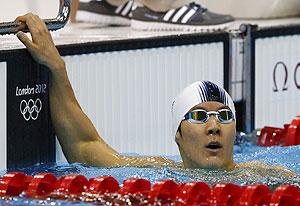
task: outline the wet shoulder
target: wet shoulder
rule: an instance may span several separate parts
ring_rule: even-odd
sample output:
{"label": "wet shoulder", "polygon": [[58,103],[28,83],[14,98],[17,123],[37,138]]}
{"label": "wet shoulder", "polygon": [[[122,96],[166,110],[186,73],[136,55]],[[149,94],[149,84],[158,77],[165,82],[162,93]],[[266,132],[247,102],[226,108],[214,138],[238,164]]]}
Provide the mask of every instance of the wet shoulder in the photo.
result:
{"label": "wet shoulder", "polygon": [[237,169],[241,169],[245,168],[252,169],[259,171],[262,173],[269,174],[274,172],[278,172],[282,174],[282,175],[289,176],[296,176],[297,174],[293,171],[285,167],[278,165],[268,165],[262,162],[256,161],[248,161],[250,162],[245,162],[237,164],[236,167]]}

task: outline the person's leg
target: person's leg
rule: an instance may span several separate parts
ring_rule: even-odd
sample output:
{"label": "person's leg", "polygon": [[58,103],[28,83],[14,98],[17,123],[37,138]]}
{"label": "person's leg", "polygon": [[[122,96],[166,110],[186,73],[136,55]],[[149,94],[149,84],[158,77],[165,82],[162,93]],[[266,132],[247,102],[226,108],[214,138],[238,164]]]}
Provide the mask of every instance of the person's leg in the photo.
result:
{"label": "person's leg", "polygon": [[76,21],[76,15],[79,3],[79,0],[72,0],[71,8],[70,21],[71,23],[75,23]]}
{"label": "person's leg", "polygon": [[115,6],[119,6],[128,0],[107,0],[108,3]]}
{"label": "person's leg", "polygon": [[150,9],[154,11],[166,11],[171,9],[180,7],[186,4],[187,3],[192,1],[188,0],[135,0],[138,2],[144,5]]}
{"label": "person's leg", "polygon": [[[70,17],[70,21],[73,23],[76,22],[76,14],[78,9],[79,1],[80,0],[72,0],[71,11]],[[119,6],[128,0],[108,0],[106,1],[112,5],[117,6]]]}
{"label": "person's leg", "polygon": [[131,16],[130,16],[131,10],[134,4],[132,0],[100,0],[102,1],[96,0],[79,0],[79,3],[76,15],[76,21],[81,22],[92,23],[102,25],[121,25],[126,26],[130,25]]}

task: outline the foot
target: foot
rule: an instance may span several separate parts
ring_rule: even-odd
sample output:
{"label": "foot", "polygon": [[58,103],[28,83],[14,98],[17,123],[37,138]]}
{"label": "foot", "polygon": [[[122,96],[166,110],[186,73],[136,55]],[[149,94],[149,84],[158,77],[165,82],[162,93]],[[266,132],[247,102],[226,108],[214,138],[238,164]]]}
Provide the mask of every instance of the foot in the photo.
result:
{"label": "foot", "polygon": [[105,0],[89,0],[91,1],[87,1],[83,2],[83,1],[79,2],[79,4],[76,16],[76,21],[80,22],[84,22],[93,23],[104,25],[115,25],[126,26],[130,25],[132,7],[134,6],[133,0],[129,0],[125,2],[121,5],[119,6],[115,6],[110,4]]}
{"label": "foot", "polygon": [[217,14],[209,11],[208,9],[204,8],[198,4],[194,3],[190,3],[181,7],[164,12],[157,12],[150,9],[146,7],[137,7],[132,13],[132,22],[131,24],[132,28],[140,30],[168,30],[191,31],[198,31],[209,32],[214,31],[223,30],[227,28],[231,25],[234,20],[232,16],[228,15]]}

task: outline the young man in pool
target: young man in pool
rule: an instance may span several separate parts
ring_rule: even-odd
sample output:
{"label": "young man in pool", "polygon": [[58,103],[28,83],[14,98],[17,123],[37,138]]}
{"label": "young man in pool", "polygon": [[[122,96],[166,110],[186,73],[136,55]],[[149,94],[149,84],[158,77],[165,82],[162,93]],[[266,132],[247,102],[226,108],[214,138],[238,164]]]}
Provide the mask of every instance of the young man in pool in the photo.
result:
{"label": "young man in pool", "polygon": [[183,162],[182,166],[168,159],[161,157],[134,157],[124,156],[120,154],[108,145],[98,133],[92,123],[82,110],[76,99],[67,75],[65,64],[54,44],[51,35],[43,21],[38,16],[31,14],[27,14],[17,18],[17,21],[27,25],[32,37],[32,41],[22,32],[18,32],[17,36],[26,47],[34,59],[39,63],[48,67],[50,71],[50,105],[52,121],[61,146],[66,157],[69,162],[80,162],[90,165],[103,167],[126,166],[167,166],[174,167],[180,166],[186,168],[223,169],[230,170],[242,167],[256,167],[264,169],[275,169],[291,174],[289,170],[285,168],[265,165],[261,163],[250,163],[236,164],[233,160],[233,144],[236,130],[235,113],[234,105],[232,100],[225,90],[210,82],[206,81],[195,82],[183,90],[176,98],[172,105],[173,125],[173,131]]}

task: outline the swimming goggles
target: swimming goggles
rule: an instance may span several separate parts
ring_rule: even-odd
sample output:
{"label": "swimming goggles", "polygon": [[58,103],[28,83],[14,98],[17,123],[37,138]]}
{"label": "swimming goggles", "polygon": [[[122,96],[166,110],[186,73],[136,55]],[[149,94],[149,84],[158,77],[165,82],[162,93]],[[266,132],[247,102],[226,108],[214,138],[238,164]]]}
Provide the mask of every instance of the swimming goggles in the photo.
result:
{"label": "swimming goggles", "polygon": [[210,116],[211,115],[215,115],[219,122],[223,124],[225,124],[230,123],[234,121],[234,117],[233,112],[229,109],[224,108],[217,111],[208,111],[201,109],[197,109],[192,111],[188,113],[184,116],[183,120],[187,120],[192,123],[199,124],[205,123],[209,120]]}

